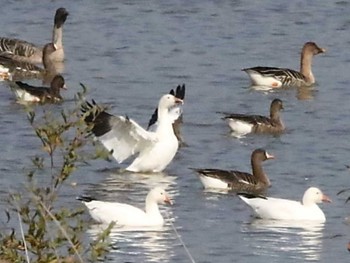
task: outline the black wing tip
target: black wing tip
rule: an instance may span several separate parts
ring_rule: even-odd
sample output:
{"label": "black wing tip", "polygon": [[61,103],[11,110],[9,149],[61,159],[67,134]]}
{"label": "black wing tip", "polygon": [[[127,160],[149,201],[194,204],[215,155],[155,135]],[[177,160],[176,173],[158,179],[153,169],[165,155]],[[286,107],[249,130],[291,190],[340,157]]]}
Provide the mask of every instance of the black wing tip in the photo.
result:
{"label": "black wing tip", "polygon": [[185,97],[185,84],[182,84],[182,86],[180,85],[177,86],[175,96],[178,98],[183,100]]}
{"label": "black wing tip", "polygon": [[158,109],[155,109],[155,110],[150,119],[148,123],[147,129],[148,131],[150,127],[157,122],[158,116],[157,117],[158,113]]}
{"label": "black wing tip", "polygon": [[199,174],[200,175],[207,175],[207,173],[209,169],[197,168],[193,168],[189,167],[189,169]]}
{"label": "black wing tip", "polygon": [[86,195],[79,195],[81,196],[77,196],[76,199],[77,200],[84,202],[90,202],[94,200],[96,200],[96,199],[90,196]]}
{"label": "black wing tip", "polygon": [[176,97],[177,98],[182,99],[182,101],[185,97],[185,84],[180,85],[180,84],[175,88],[177,89],[171,89],[169,93],[170,94]]}
{"label": "black wing tip", "polygon": [[112,127],[109,121],[112,116],[113,118],[113,115],[112,115],[107,112],[106,112],[104,107],[100,106],[92,99],[91,103],[87,101],[84,102],[81,106],[81,112],[83,113],[82,118],[83,116],[84,121],[87,125],[91,125],[90,130],[95,136],[99,137],[109,132],[112,128]]}
{"label": "black wing tip", "polygon": [[237,192],[238,197],[239,196],[242,196],[249,199],[258,198],[265,199],[265,200],[269,199],[265,196],[261,194],[252,193],[246,192]]}

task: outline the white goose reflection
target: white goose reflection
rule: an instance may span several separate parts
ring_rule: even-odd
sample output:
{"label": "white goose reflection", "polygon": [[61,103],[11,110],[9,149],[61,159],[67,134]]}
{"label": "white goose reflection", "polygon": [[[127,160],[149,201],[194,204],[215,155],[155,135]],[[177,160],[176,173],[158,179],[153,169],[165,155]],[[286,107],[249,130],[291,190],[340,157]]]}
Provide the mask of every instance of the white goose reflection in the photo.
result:
{"label": "white goose reflection", "polygon": [[[165,226],[147,227],[121,227],[115,226],[112,230],[108,240],[115,246],[109,255],[113,258],[113,262],[127,262],[132,256],[132,262],[169,262],[174,253],[172,248],[177,245],[176,237],[171,229],[171,225],[175,220],[173,215],[171,206],[161,205],[159,207],[165,221]],[[139,207],[144,209],[145,198],[150,188],[159,187],[164,188],[170,196],[171,200],[175,202],[175,197],[179,194],[178,190],[174,186],[176,185],[175,176],[170,176],[165,173],[149,174],[134,173],[119,171],[113,171],[103,181],[98,184],[94,185],[85,193],[99,200],[126,203]],[[96,238],[101,232],[107,228],[108,225],[92,224],[87,232],[88,236],[92,239]]]}
{"label": "white goose reflection", "polygon": [[101,199],[105,201],[124,202],[129,203],[125,197],[128,197],[130,201],[144,200],[145,197],[150,189],[156,187],[161,187],[166,190],[173,200],[177,194],[178,196],[178,190],[175,190],[174,188],[176,184],[176,176],[170,176],[163,172],[161,173],[146,174],[140,173],[133,173],[125,171],[111,171],[107,177],[102,181],[88,189],[87,194],[98,199]]}
{"label": "white goose reflection", "polygon": [[270,255],[278,257],[282,251],[288,254],[288,257],[297,259],[301,261],[314,261],[320,260],[320,254],[322,250],[323,231],[324,223],[305,221],[287,221],[254,219],[251,223],[244,225],[243,231],[249,234],[247,239],[253,238],[253,240],[249,241],[257,249],[253,249],[254,253],[261,255]]}
{"label": "white goose reflection", "polygon": [[[175,236],[168,225],[163,226],[163,227],[143,229],[134,229],[134,231],[124,229],[114,228],[112,230],[109,237],[110,244],[115,244],[108,255],[113,258],[113,262],[131,262],[131,257],[133,262],[170,262],[175,253],[173,248],[177,242]],[[87,233],[93,239],[107,227],[104,225],[92,225]]]}

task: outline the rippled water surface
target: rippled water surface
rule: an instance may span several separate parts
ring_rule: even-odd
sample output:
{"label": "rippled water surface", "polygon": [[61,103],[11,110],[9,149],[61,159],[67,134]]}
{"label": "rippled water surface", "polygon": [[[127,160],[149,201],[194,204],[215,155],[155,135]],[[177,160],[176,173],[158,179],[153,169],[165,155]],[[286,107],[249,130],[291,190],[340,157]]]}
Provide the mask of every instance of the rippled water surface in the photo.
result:
{"label": "rippled water surface", "polygon": [[[145,127],[160,96],[179,84],[186,83],[187,90],[184,112],[183,135],[188,146],[181,148],[173,162],[163,173],[155,176],[119,173],[117,168],[126,166],[102,160],[93,160],[74,173],[69,183],[76,182],[75,188],[68,185],[62,191],[61,204],[75,208],[82,205],[74,199],[79,194],[88,193],[104,200],[116,200],[141,205],[149,188],[159,185],[167,188],[175,203],[172,207],[161,207],[167,223],[163,228],[144,231],[112,231],[113,249],[108,258],[109,262],[191,262],[175,232],[175,227],[196,262],[349,262],[349,255],[346,248],[350,235],[345,219],[349,214],[349,204],[344,204],[347,194],[337,196],[337,191],[350,186],[350,174],[346,167],[349,163],[350,53],[349,49],[350,5],[347,1],[210,1],[132,1],[3,1],[0,35],[19,38],[42,44],[50,41],[54,10],[63,5],[70,13],[64,28],[64,41],[66,57],[64,76],[69,90],[62,95],[67,99],[62,105],[45,106],[52,111],[72,107],[74,94],[80,90],[80,81],[89,87],[88,98],[110,106],[110,112],[130,116]],[[235,169],[250,172],[250,153],[257,147],[265,148],[277,158],[263,164],[271,180],[270,195],[299,199],[307,186],[318,186],[333,199],[333,203],[322,205],[328,221],[323,225],[285,225],[253,219],[247,207],[233,194],[215,193],[204,191],[198,179],[188,167]],[[0,116],[1,174],[0,197],[4,201],[10,191],[21,189],[23,178],[32,156],[38,152],[40,144],[28,122],[24,107],[15,103],[13,95],[5,83],[0,83]],[[327,53],[315,57],[313,70],[318,84],[312,89],[300,90],[292,89],[273,92],[252,90],[247,75],[240,68],[260,65],[299,68],[299,53],[303,43],[312,40],[327,49]],[[282,99],[285,105],[283,116],[288,131],[280,137],[252,136],[239,140],[230,136],[228,127],[220,118],[218,111],[267,114],[270,102],[275,97]],[[92,224],[85,238],[91,239],[98,233],[99,227]],[[6,217],[1,215],[1,228],[6,226]]]}

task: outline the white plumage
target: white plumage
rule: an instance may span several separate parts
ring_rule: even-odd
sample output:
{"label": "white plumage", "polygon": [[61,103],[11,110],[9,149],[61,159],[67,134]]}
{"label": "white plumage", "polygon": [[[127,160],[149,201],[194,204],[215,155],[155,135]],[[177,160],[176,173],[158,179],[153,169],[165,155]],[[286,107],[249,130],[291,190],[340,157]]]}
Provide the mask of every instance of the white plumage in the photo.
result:
{"label": "white plumage", "polygon": [[326,202],[331,202],[328,196],[324,195],[320,189],[313,187],[311,187],[305,191],[303,198],[301,202],[285,199],[267,197],[266,199],[261,197],[257,197],[249,198],[239,195],[242,200],[251,207],[257,217],[264,219],[283,220],[307,220],[321,222],[325,222],[326,218],[322,210],[318,207],[317,203]]}
{"label": "white plumage", "polygon": [[126,117],[111,115],[103,111],[97,112],[94,117],[90,115],[85,118],[87,123],[93,123],[92,131],[98,139],[104,145],[107,150],[112,152],[113,157],[120,163],[133,155],[138,154],[137,158],[125,169],[134,172],[162,172],[174,157],[178,149],[178,141],[174,133],[172,125],[175,118],[180,115],[180,111],[172,109],[184,101],[170,94],[166,94],[161,97],[158,107],[158,122],[155,131],[148,131],[143,128],[134,121]]}
{"label": "white plumage", "polygon": [[115,222],[117,226],[128,226],[132,227],[153,226],[161,226],[164,224],[164,220],[159,210],[158,203],[162,204],[167,203],[172,204],[170,199],[166,192],[162,188],[156,187],[151,190],[148,194],[145,201],[145,211],[137,207],[128,204],[122,203],[112,202],[108,202],[93,200],[91,198],[83,197],[78,197],[77,199],[82,201],[87,207],[92,218],[96,221],[100,223],[108,224],[112,222]]}

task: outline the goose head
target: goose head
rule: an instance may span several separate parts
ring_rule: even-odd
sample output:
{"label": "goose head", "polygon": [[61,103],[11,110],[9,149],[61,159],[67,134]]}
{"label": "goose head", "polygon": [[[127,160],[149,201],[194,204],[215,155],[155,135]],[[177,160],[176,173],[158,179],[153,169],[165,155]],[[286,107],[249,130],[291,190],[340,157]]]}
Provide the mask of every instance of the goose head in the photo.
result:
{"label": "goose head", "polygon": [[274,159],[275,157],[267,152],[266,150],[262,149],[258,148],[260,149],[257,149],[253,151],[251,157],[253,163],[253,160],[260,161],[260,162],[263,161],[271,159]]}
{"label": "goose head", "polygon": [[60,28],[65,22],[67,18],[67,17],[69,14],[66,9],[61,7],[56,10],[56,13],[54,19],[54,24],[56,28]]}
{"label": "goose head", "polygon": [[278,99],[274,99],[271,103],[270,110],[270,112],[277,112],[283,109],[284,109],[284,108],[282,100]]}
{"label": "goose head", "polygon": [[175,97],[176,96],[169,94],[167,94],[162,96],[159,102],[158,109],[169,109],[177,105],[182,104],[183,104],[183,100]]}
{"label": "goose head", "polygon": [[307,54],[318,55],[316,54],[325,53],[327,49],[319,47],[315,42],[308,42],[304,44],[303,48],[302,53]]}
{"label": "goose head", "polygon": [[331,202],[331,200],[327,195],[323,194],[321,190],[315,187],[309,187],[305,192],[302,201],[303,205],[307,206],[308,205],[312,205],[318,203],[327,202]]}
{"label": "goose head", "polygon": [[162,204],[166,204],[165,203],[172,205],[172,202],[170,198],[167,194],[165,190],[159,187],[155,187],[157,188],[152,189],[147,196],[146,200],[152,202],[150,201]]}
{"label": "goose head", "polygon": [[67,89],[65,85],[65,81],[62,75],[56,75],[53,79],[51,83],[51,89],[57,93],[59,94],[60,89],[65,89],[65,90]]}

